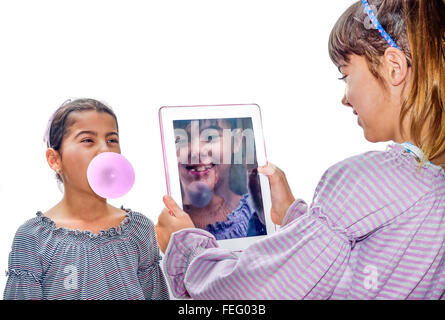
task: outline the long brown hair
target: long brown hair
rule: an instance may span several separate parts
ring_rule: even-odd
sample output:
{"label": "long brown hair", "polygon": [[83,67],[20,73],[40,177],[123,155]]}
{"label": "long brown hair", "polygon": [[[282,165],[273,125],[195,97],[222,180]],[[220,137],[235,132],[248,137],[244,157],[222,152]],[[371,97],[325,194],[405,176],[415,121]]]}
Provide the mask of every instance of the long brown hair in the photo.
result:
{"label": "long brown hair", "polygon": [[[441,155],[445,150],[445,0],[374,0],[368,2],[377,9],[376,16],[380,23],[406,56],[408,65],[412,68],[412,79],[408,86],[407,98],[402,103],[400,118],[400,127],[403,128],[402,124],[407,115],[412,114],[408,129],[413,141],[424,153],[423,163],[426,159],[433,160]],[[350,6],[337,21],[330,35],[329,42],[329,54],[333,62],[338,66],[349,61],[349,57],[353,54],[365,57],[371,72],[379,82],[384,83],[378,71],[380,60],[389,45],[379,32],[367,23],[368,18],[360,1]]]}

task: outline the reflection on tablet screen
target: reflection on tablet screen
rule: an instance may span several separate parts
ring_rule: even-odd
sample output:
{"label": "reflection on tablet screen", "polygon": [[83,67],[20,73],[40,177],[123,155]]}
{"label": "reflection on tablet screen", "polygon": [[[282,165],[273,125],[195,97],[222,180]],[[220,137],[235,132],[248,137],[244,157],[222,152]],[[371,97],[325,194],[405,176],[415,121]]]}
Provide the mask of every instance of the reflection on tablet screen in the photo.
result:
{"label": "reflection on tablet screen", "polygon": [[184,211],[189,214],[196,227],[206,230],[213,234],[217,240],[266,235],[266,231],[259,176],[257,172],[257,162],[254,135],[251,118],[223,118],[225,119],[173,120],[180,183]]}

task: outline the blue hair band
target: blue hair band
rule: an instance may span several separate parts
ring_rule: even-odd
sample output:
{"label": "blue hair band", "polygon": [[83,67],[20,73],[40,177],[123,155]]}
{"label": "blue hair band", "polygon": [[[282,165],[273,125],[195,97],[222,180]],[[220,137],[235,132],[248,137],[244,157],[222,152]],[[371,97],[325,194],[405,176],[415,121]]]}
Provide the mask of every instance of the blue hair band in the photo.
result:
{"label": "blue hair band", "polygon": [[382,36],[388,43],[391,47],[394,47],[400,50],[400,49],[397,45],[381,25],[376,17],[372,11],[372,10],[367,0],[363,0],[361,1],[365,9],[365,11],[369,17],[373,25],[375,26]]}

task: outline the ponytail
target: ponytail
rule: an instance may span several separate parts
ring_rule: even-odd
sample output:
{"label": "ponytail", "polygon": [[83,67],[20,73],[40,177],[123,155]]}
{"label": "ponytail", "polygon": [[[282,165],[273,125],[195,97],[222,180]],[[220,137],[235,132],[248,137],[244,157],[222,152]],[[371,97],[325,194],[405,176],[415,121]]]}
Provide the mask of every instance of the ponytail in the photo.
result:
{"label": "ponytail", "polygon": [[422,149],[425,155],[423,162],[427,160],[433,160],[445,152],[445,2],[441,0],[404,0],[406,23],[406,30],[411,54],[412,78],[408,95],[402,105],[400,121],[400,127],[403,128],[402,124],[410,109],[412,117],[409,128],[414,143]]}

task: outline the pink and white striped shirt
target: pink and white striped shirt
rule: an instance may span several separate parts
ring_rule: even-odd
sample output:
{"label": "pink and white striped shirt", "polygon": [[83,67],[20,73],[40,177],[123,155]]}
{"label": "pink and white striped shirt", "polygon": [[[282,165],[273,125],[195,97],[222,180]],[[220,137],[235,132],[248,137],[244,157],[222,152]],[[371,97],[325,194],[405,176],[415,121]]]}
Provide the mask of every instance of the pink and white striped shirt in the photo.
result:
{"label": "pink and white striped shirt", "polygon": [[324,174],[315,191],[312,204],[308,207],[303,200],[296,200],[288,210],[279,231],[257,242],[238,254],[219,247],[214,237],[202,229],[185,229],[173,234],[164,258],[164,270],[175,297],[190,297],[196,299],[445,299],[445,170],[439,166],[429,163],[420,168],[416,159],[399,144],[392,144],[384,151],[368,152],[345,160],[329,168]]}

